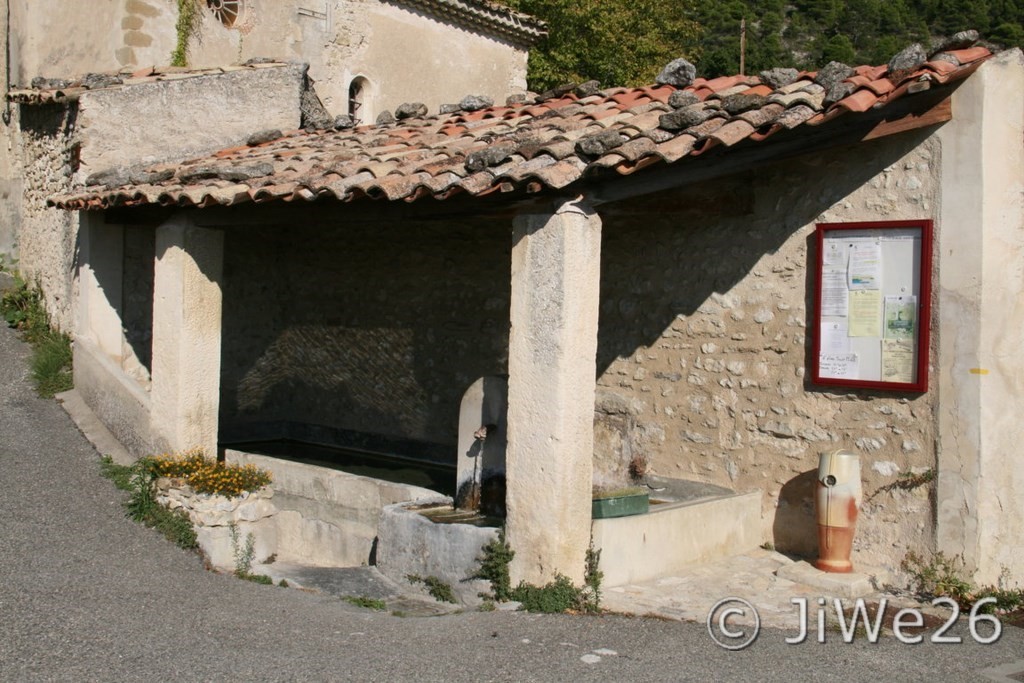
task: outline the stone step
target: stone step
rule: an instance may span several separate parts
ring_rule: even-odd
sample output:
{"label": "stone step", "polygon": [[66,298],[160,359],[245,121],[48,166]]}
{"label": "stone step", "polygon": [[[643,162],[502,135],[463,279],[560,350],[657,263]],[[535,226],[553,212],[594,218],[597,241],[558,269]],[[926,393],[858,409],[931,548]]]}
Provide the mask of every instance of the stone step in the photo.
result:
{"label": "stone step", "polygon": [[592,520],[593,547],[601,551],[600,568],[604,575],[604,585],[611,587],[641,582],[677,573],[687,566],[754,550],[762,544],[761,492],[739,494],[717,487],[704,489],[691,483],[668,480],[649,481],[652,501],[663,497],[664,502],[653,504],[647,514],[616,518]]}
{"label": "stone step", "polygon": [[279,561],[269,564],[253,565],[252,573],[269,576],[278,585],[283,578],[292,587],[344,598],[364,598],[383,601],[388,611],[397,615],[414,617],[440,616],[458,611],[460,606],[439,602],[428,596],[418,594],[415,588],[401,584],[383,575],[374,566],[346,567],[314,566]]}

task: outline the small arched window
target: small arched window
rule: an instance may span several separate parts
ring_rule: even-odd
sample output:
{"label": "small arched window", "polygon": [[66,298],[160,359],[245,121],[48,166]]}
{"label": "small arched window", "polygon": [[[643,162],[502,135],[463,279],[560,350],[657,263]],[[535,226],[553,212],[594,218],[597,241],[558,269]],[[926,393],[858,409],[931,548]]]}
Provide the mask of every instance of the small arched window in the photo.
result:
{"label": "small arched window", "polygon": [[367,107],[367,100],[369,93],[369,82],[363,77],[356,77],[350,84],[348,96],[348,112],[356,126],[364,122],[369,114]]}

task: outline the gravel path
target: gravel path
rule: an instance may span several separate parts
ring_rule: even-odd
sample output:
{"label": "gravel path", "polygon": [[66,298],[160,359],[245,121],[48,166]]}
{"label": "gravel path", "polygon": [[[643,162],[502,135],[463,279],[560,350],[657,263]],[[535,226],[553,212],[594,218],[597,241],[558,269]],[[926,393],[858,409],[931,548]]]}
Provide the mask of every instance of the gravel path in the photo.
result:
{"label": "gravel path", "polygon": [[712,645],[703,624],[611,617],[547,617],[517,613],[473,613],[437,618],[402,618],[354,607],[334,597],[248,583],[204,570],[196,555],[179,550],[154,533],[124,518],[121,493],[98,475],[98,456],[55,402],[36,398],[29,387],[26,368],[27,349],[7,328],[0,328],[0,681],[53,680],[95,681],[172,680],[299,681],[338,680],[422,681],[631,680],[797,680],[817,669],[814,680],[977,680],[979,669],[1024,658],[1021,632],[1013,628],[995,646],[908,646],[897,643],[785,646],[782,632],[765,632],[749,651],[727,652]]}

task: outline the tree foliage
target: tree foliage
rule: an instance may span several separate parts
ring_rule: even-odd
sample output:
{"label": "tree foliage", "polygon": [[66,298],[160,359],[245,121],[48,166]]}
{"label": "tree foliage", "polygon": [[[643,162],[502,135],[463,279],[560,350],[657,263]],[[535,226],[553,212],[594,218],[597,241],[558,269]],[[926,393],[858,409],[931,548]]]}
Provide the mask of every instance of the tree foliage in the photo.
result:
{"label": "tree foliage", "polygon": [[528,77],[531,89],[544,90],[566,83],[595,79],[606,85],[638,85],[652,82],[662,66],[676,57],[686,57],[693,61],[696,56],[698,25],[688,14],[692,0],[632,0],[628,2],[605,0],[505,0],[507,5],[545,20],[549,25],[550,35],[531,52]]}
{"label": "tree foliage", "polygon": [[833,60],[853,64],[883,64],[907,45],[920,41],[927,47],[932,40],[972,28],[992,42],[1009,47],[1024,45],[1024,0],[720,0],[713,2],[684,0],[505,0],[506,5],[548,21],[551,35],[531,51],[529,75],[530,89],[543,90],[564,83],[597,79],[605,86],[651,83],[660,68],[676,57],[685,57],[697,65],[699,75],[709,77],[740,72],[740,25],[746,23],[746,73],[779,66],[814,68]]}

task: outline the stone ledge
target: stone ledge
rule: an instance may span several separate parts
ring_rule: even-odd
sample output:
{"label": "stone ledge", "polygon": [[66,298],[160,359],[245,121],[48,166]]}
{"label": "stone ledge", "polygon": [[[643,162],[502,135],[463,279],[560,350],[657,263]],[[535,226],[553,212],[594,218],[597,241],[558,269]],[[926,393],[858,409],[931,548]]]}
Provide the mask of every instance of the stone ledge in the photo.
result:
{"label": "stone ledge", "polygon": [[775,572],[778,578],[819,589],[831,596],[853,599],[879,592],[877,587],[889,581],[889,574],[883,570],[872,569],[865,572],[843,573],[831,573],[818,570],[805,560],[781,567]]}

